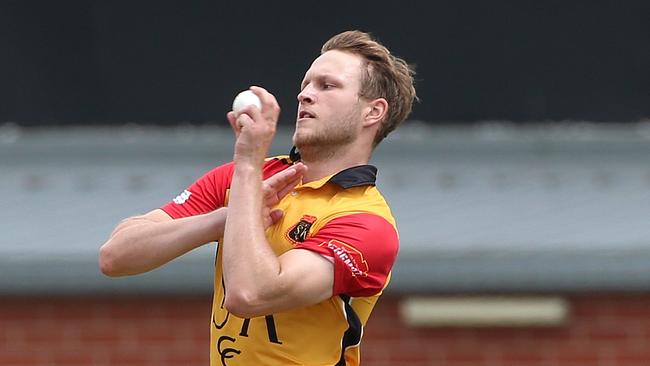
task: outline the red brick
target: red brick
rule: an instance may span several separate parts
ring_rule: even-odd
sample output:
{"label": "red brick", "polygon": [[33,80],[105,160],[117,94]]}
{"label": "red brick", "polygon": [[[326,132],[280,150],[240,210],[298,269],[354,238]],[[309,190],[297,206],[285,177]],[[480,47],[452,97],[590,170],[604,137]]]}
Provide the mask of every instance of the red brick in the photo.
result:
{"label": "red brick", "polygon": [[114,321],[140,321],[153,318],[160,318],[162,317],[156,309],[152,309],[150,306],[143,304],[122,303],[120,304],[113,304],[108,308],[107,315],[108,318]]}
{"label": "red brick", "polygon": [[178,353],[169,355],[166,359],[167,363],[171,365],[206,365],[209,361],[209,351],[206,347],[205,352],[193,354],[184,354]]}
{"label": "red brick", "polygon": [[398,365],[410,365],[421,364],[423,365],[428,364],[432,361],[430,357],[426,353],[422,352],[418,353],[409,353],[398,350],[394,350],[388,358],[391,364]]}
{"label": "red brick", "polygon": [[43,357],[33,352],[10,352],[6,350],[0,352],[0,365],[11,365],[22,366],[37,365],[44,361]]}
{"label": "red brick", "polygon": [[79,350],[79,352],[71,353],[66,353],[54,354],[49,357],[49,361],[57,365],[76,366],[93,365],[94,359],[92,355],[87,353],[84,353],[83,350]]}
{"label": "red brick", "polygon": [[54,326],[49,327],[34,327],[26,331],[23,337],[24,341],[35,346],[39,346],[45,343],[62,343],[67,340],[67,337],[62,336],[62,332]]}
{"label": "red brick", "polygon": [[451,364],[464,363],[483,364],[483,361],[488,358],[487,351],[481,348],[471,347],[455,347],[457,348],[448,349],[444,350],[444,359]]}
{"label": "red brick", "polygon": [[391,352],[391,350],[387,348],[364,347],[363,343],[360,351],[362,364],[367,365],[374,364],[378,364],[388,362],[389,355]]}
{"label": "red brick", "polygon": [[627,327],[622,327],[623,323],[617,323],[616,325],[612,324],[611,326],[594,326],[587,330],[587,335],[588,339],[596,341],[623,342],[627,341],[631,336],[635,335],[635,333],[630,331]]}
{"label": "red brick", "polygon": [[104,345],[117,343],[124,338],[123,333],[116,327],[103,327],[99,328],[97,327],[84,327],[79,330],[78,337],[80,341],[85,344],[99,344]]}
{"label": "red brick", "polygon": [[593,347],[588,343],[584,343],[583,345],[574,347],[566,347],[559,349],[553,351],[553,359],[558,365],[569,364],[597,364],[606,357],[600,348]]}
{"label": "red brick", "polygon": [[153,358],[151,355],[140,352],[121,352],[117,353],[112,353],[108,355],[109,361],[110,363],[115,365],[134,364],[145,364],[151,362]]}
{"label": "red brick", "polygon": [[615,358],[617,362],[617,364],[622,365],[627,365],[633,363],[642,363],[646,365],[650,365],[650,347],[642,350],[629,350],[617,353]]}
{"label": "red brick", "polygon": [[410,328],[408,334],[404,334],[409,338],[425,339],[432,342],[446,342],[461,339],[474,339],[475,337],[473,329],[467,328],[431,328],[422,327],[418,328]]}
{"label": "red brick", "polygon": [[392,329],[381,328],[376,326],[371,326],[373,327],[368,327],[364,329],[364,339],[386,340],[391,341],[397,341],[403,338],[400,334],[396,332]]}
{"label": "red brick", "polygon": [[179,338],[177,333],[174,327],[156,326],[152,326],[154,327],[139,328],[133,336],[140,342],[173,342],[174,340]]}

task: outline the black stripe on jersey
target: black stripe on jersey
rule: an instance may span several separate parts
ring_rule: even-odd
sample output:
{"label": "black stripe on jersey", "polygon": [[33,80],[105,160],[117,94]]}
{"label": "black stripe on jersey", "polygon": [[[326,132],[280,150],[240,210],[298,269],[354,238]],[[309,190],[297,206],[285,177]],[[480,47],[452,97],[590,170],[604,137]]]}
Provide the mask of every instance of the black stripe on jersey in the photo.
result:
{"label": "black stripe on jersey", "polygon": [[358,345],[360,342],[362,334],[362,325],[358,316],[350,304],[351,300],[350,296],[344,295],[339,295],[344,304],[344,309],[348,324],[348,328],[344,334],[342,342],[341,356],[338,362],[335,366],[346,366],[345,356],[345,352],[347,348]]}

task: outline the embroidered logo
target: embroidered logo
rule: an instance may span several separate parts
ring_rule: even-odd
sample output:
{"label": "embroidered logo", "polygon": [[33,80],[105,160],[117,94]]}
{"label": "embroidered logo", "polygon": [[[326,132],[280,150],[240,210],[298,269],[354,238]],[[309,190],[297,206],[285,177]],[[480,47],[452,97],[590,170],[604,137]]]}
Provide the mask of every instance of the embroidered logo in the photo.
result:
{"label": "embroidered logo", "polygon": [[317,219],[316,217],[308,215],[304,215],[297,224],[292,227],[288,232],[288,236],[292,241],[297,242],[304,242],[306,239],[310,229],[313,224]]}
{"label": "embroidered logo", "polygon": [[183,192],[173,199],[173,202],[180,205],[180,204],[184,204],[189,198],[191,196],[191,192],[187,190],[184,190]]}
{"label": "embroidered logo", "polygon": [[319,246],[325,246],[331,250],[335,256],[339,258],[349,269],[354,277],[361,276],[366,277],[369,269],[368,263],[364,258],[362,253],[352,246],[337,240],[333,239],[328,242],[324,242]]}

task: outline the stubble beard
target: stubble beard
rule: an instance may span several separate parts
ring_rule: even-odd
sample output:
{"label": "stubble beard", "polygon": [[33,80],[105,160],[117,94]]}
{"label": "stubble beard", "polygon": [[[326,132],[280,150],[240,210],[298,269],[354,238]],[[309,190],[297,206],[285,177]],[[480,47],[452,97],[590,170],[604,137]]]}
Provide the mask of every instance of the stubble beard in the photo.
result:
{"label": "stubble beard", "polygon": [[320,124],[316,126],[310,126],[310,130],[302,133],[296,130],[293,137],[293,142],[300,152],[303,159],[310,161],[329,159],[335,156],[356,140],[358,133],[356,127],[355,118],[358,118],[354,110],[339,121],[340,122],[334,123],[327,121],[311,121],[311,123]]}

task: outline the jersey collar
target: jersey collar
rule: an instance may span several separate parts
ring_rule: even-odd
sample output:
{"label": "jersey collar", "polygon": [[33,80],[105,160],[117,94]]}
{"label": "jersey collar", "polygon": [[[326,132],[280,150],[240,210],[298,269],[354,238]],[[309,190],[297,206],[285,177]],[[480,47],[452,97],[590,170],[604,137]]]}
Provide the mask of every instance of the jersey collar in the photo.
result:
{"label": "jersey collar", "polygon": [[329,181],[338,185],[345,189],[359,186],[370,185],[374,186],[376,182],[377,168],[372,165],[361,165],[346,169],[332,176]]}
{"label": "jersey collar", "polygon": [[318,189],[329,182],[333,183],[344,189],[361,186],[369,185],[374,186],[376,182],[377,167],[370,165],[360,165],[343,170],[336,174],[324,177],[318,180],[314,181],[299,186],[296,188],[307,188]]}
{"label": "jersey collar", "polygon": [[[307,187],[316,189],[322,187],[325,183],[330,182],[334,183],[345,189],[367,185],[375,186],[376,182],[377,168],[372,165],[361,165],[342,170],[338,173],[323,178],[319,180],[302,185],[302,187]],[[294,145],[289,154],[290,160],[294,163],[298,162],[301,158],[299,152]]]}

